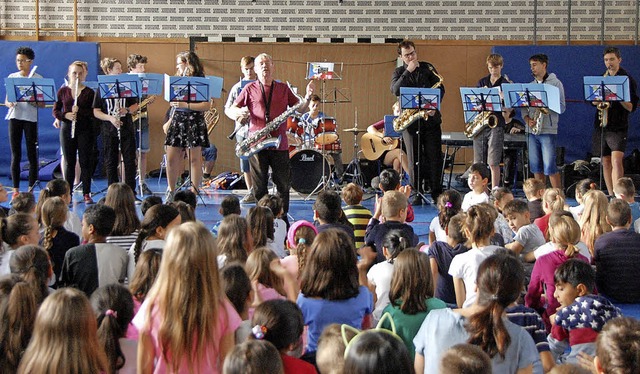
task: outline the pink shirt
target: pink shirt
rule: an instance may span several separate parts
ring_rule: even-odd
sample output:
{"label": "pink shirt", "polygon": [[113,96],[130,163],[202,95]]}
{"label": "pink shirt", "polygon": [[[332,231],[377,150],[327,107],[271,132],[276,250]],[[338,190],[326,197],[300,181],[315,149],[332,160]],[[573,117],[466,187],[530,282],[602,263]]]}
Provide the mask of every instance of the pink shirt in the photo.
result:
{"label": "pink shirt", "polygon": [[[203,373],[222,373],[222,362],[220,361],[217,346],[222,340],[223,336],[234,333],[242,321],[230,302],[225,298],[220,306],[218,310],[216,334],[210,338],[209,345],[206,347],[204,361],[195,363],[194,368],[196,372]],[[155,361],[154,373],[158,374],[171,372],[170,368],[163,357],[162,348],[158,339],[158,335],[161,319],[156,310],[152,312],[151,330],[150,332],[154,348]],[[133,320],[133,323],[140,332],[147,326],[147,309],[149,305],[149,301],[147,298],[143,303]],[[196,358],[191,358],[183,357],[178,373],[189,374],[187,360],[193,360]]]}
{"label": "pink shirt", "polygon": [[[255,81],[246,85],[234,103],[240,108],[247,107],[250,112],[250,120],[249,133],[250,135],[259,130],[264,128],[267,122],[265,121],[266,107],[266,103],[271,95],[269,122],[286,111],[288,106],[293,106],[297,104],[299,100],[285,83],[273,81],[272,86],[264,86],[266,101],[263,97],[261,86],[259,81]],[[280,137],[280,144],[277,150],[288,150],[288,143],[286,135],[286,118],[276,131],[271,132],[271,136]],[[273,89],[273,94],[269,93]]]}
{"label": "pink shirt", "polygon": [[[270,300],[279,299],[283,300],[287,298],[282,295],[277,291],[273,288],[266,287],[262,284],[258,283],[257,287],[260,300],[263,302]],[[255,308],[249,308],[248,312],[248,316],[251,321]]]}

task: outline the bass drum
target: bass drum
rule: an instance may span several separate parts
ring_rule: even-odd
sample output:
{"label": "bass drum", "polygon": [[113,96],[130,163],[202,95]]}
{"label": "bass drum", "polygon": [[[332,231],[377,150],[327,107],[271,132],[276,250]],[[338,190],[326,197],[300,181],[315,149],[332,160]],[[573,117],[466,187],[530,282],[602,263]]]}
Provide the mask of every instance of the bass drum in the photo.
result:
{"label": "bass drum", "polygon": [[307,194],[311,193],[322,179],[323,173],[323,164],[324,166],[324,175],[329,176],[331,171],[329,162],[321,153],[310,149],[298,150],[290,153],[291,177],[291,185],[294,190],[300,193]]}

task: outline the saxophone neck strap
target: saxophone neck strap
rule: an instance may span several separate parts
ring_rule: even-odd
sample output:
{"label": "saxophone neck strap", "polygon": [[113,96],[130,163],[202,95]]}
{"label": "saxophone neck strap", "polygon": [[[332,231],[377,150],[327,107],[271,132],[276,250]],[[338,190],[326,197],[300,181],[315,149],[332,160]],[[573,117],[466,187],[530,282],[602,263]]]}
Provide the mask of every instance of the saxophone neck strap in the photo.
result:
{"label": "saxophone neck strap", "polygon": [[262,82],[259,81],[260,89],[261,87],[262,97],[263,101],[265,105],[265,121],[267,124],[270,120],[270,107],[271,105],[275,82],[272,82],[272,83],[269,89],[269,95],[268,99],[267,99],[265,91],[265,87]]}

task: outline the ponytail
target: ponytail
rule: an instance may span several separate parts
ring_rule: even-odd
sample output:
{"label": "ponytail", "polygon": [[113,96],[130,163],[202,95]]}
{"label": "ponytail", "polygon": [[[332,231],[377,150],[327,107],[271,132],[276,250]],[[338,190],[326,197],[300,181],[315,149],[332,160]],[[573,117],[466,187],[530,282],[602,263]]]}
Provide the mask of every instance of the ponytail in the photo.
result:
{"label": "ponytail", "polygon": [[119,342],[121,328],[118,322],[118,312],[109,309],[100,314],[97,319],[98,327],[97,331],[98,341],[104,349],[107,357],[110,373],[115,373],[125,365],[125,357]]}
{"label": "ponytail", "polygon": [[100,287],[91,296],[91,304],[94,312],[97,318],[98,327],[97,332],[98,341],[104,349],[108,360],[108,373],[115,373],[125,365],[125,357],[120,346],[119,339],[125,336],[128,326],[133,317],[133,299],[128,289],[121,285],[117,284]]}
{"label": "ponytail", "polygon": [[549,221],[549,229],[548,233],[550,238],[556,245],[557,249],[563,249],[566,257],[571,258],[575,256],[579,251],[576,246],[581,236],[581,232],[579,224],[575,220],[570,212],[564,211],[552,212]]}
{"label": "ponytail", "polygon": [[298,224],[294,229],[295,231],[293,238],[296,244],[295,249],[296,254],[298,259],[298,276],[300,276],[306,264],[307,257],[308,251],[316,237],[316,233],[315,228],[307,225]]}
{"label": "ponytail", "polygon": [[441,228],[445,231],[448,226],[450,219],[461,211],[462,198],[459,192],[455,190],[446,190],[439,196],[438,201],[438,217]]}
{"label": "ponytail", "polygon": [[25,245],[18,248],[12,255],[10,261],[10,269],[12,273],[20,276],[23,280],[31,285],[36,293],[38,303],[42,302],[49,292],[47,284],[52,273],[51,265],[48,253],[41,247],[33,245]]}
{"label": "ponytail", "polygon": [[134,260],[137,264],[142,248],[142,244],[148,237],[156,234],[156,230],[160,227],[165,228],[181,214],[174,206],[163,204],[157,204],[148,209],[143,220],[140,224],[140,230],[135,242],[134,251]]}
{"label": "ponytail", "polygon": [[11,275],[3,278],[0,282],[0,343],[0,372],[16,372],[23,354],[30,340],[38,307],[37,300],[33,287],[16,275]]}
{"label": "ponytail", "polygon": [[134,263],[136,263],[137,264],[139,257],[142,251],[141,248],[142,248],[142,244],[146,239],[149,235],[149,232],[144,228],[142,228],[139,232],[139,233],[134,244]]}
{"label": "ponytail", "polygon": [[307,251],[307,246],[306,242],[304,238],[300,238],[298,244],[296,247],[296,250],[298,262],[298,274],[301,275],[306,263]]}
{"label": "ponytail", "polygon": [[408,237],[407,233],[401,230],[392,230],[387,233],[382,242],[382,246],[387,249],[389,253],[389,257],[388,262],[393,263],[395,258],[403,251],[408,248],[412,246],[412,238]]}
{"label": "ponytail", "polygon": [[511,340],[510,336],[504,324],[503,318],[504,306],[499,303],[496,295],[492,295],[492,299],[484,309],[474,314],[468,318],[466,328],[470,336],[467,343],[479,346],[485,352],[492,358],[498,353],[503,360]]}
{"label": "ponytail", "polygon": [[579,249],[573,244],[569,243],[566,248],[564,254],[565,252],[565,256],[569,258],[573,258],[578,252],[579,254]]}
{"label": "ponytail", "polygon": [[63,179],[53,179],[47,183],[46,187],[42,190],[41,190],[36,208],[36,217],[38,224],[42,224],[42,208],[44,204],[49,198],[54,197],[61,197],[69,193],[71,189],[68,182]]}
{"label": "ponytail", "polygon": [[49,251],[53,246],[53,238],[54,234],[57,230],[53,228],[50,226],[46,226],[43,235],[42,245],[45,250]]}

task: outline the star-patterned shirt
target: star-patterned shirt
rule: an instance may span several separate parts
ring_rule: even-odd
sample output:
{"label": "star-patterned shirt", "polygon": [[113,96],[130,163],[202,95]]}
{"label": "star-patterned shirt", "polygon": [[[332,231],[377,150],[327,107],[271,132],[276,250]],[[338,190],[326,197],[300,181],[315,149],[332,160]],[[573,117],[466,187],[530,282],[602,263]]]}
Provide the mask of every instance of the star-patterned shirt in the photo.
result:
{"label": "star-patterned shirt", "polygon": [[594,295],[588,295],[576,298],[574,303],[559,310],[556,315],[555,320],[556,325],[552,330],[552,336],[558,340],[564,340],[568,338],[571,346],[578,344],[595,342],[598,334],[609,320],[617,317],[621,315],[620,310],[608,300],[602,296]]}

